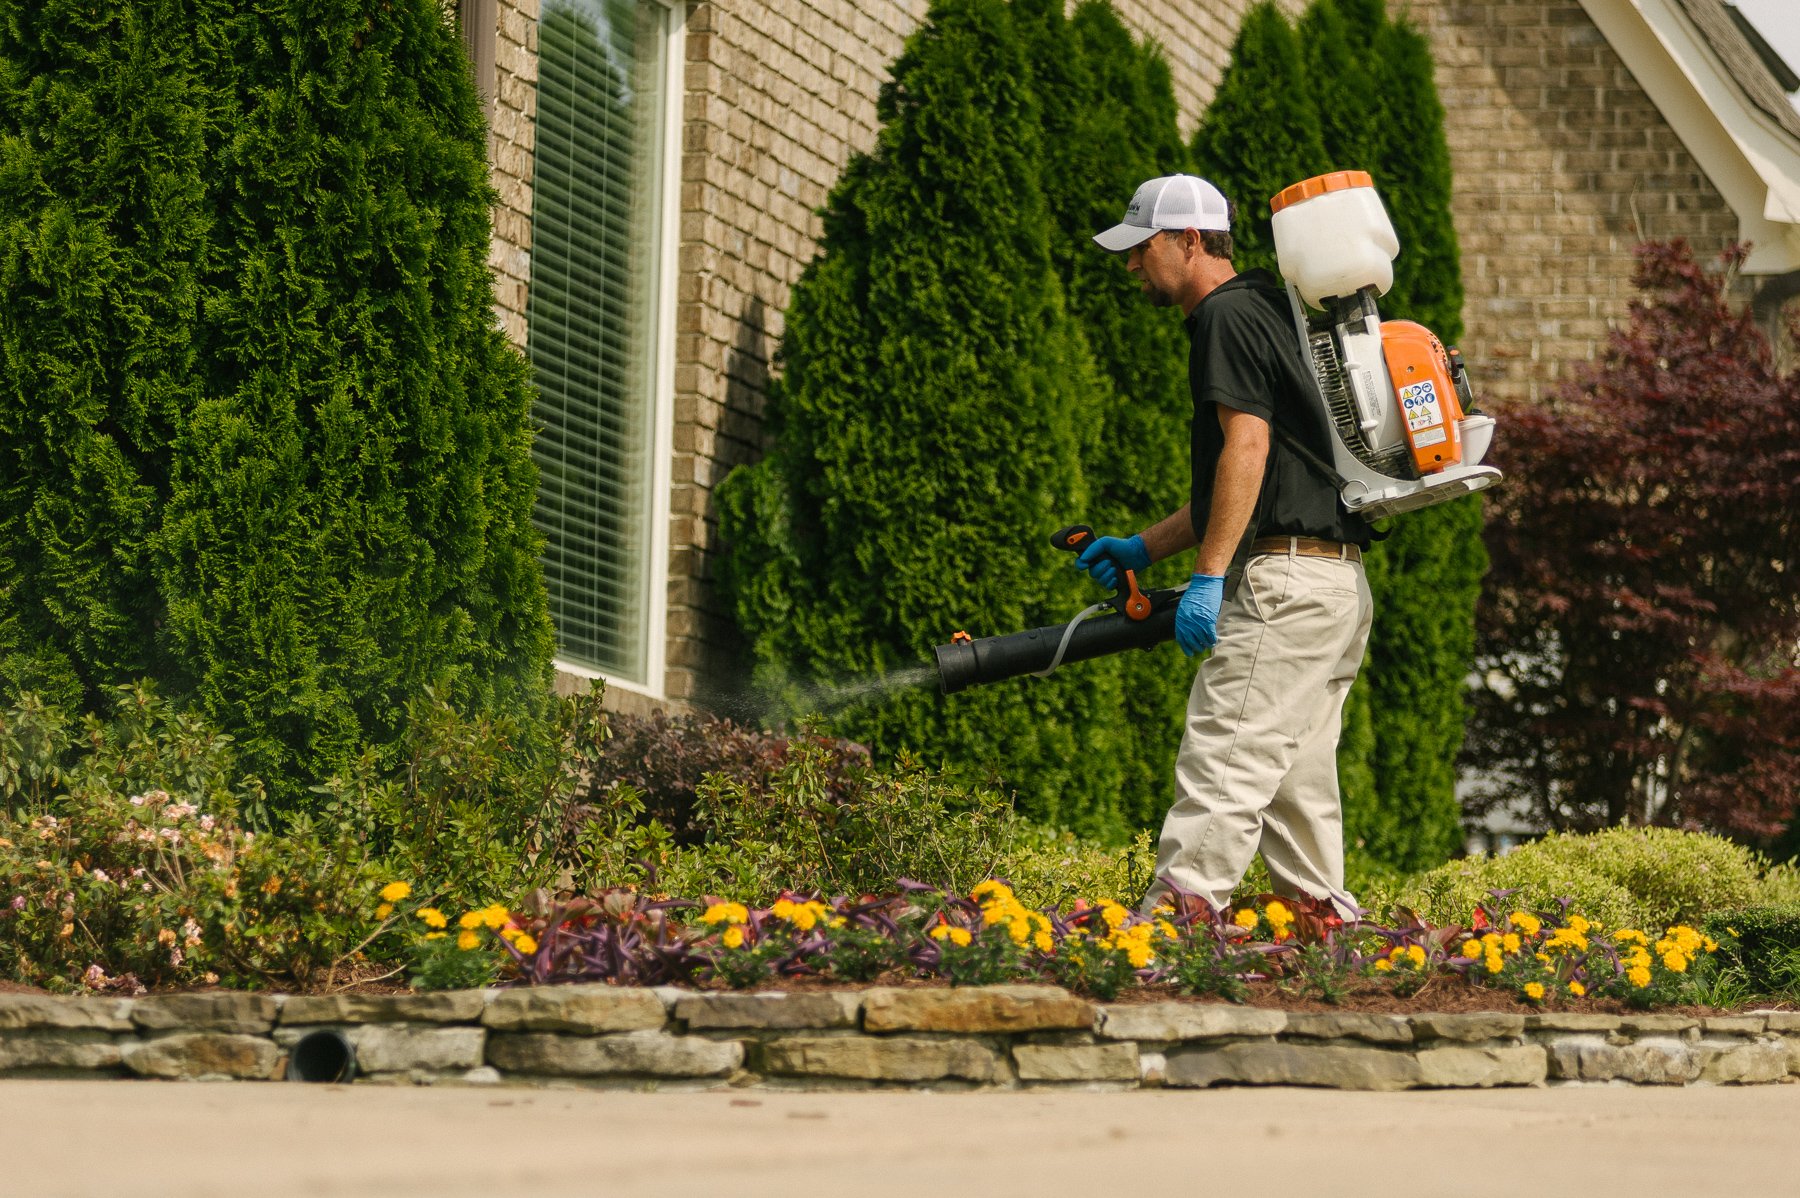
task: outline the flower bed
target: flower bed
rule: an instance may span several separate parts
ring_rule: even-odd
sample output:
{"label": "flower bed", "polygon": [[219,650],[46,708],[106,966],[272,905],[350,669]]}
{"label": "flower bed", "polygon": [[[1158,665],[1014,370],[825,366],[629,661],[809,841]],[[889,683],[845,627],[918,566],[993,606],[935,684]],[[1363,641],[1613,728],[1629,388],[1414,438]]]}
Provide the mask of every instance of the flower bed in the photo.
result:
{"label": "flower bed", "polygon": [[1684,924],[1649,933],[1633,928],[1607,929],[1564,907],[1532,913],[1497,901],[1477,906],[1467,927],[1393,926],[1340,918],[1327,903],[1267,895],[1224,913],[1182,894],[1147,917],[1113,902],[1077,903],[1068,911],[1027,909],[1004,882],[989,879],[964,896],[909,882],[894,896],[829,899],[789,895],[762,909],[728,901],[656,900],[628,890],[556,901],[541,892],[520,912],[498,905],[463,913],[452,936],[447,915],[429,905],[399,907],[412,893],[404,881],[387,886],[383,914],[411,935],[416,977],[422,984],[491,971],[497,952],[503,982],[530,985],[594,981],[627,986],[682,985],[728,989],[901,980],[959,986],[1045,981],[1106,1002],[1128,995],[1214,997],[1240,1003],[1259,998],[1338,1005],[1350,998],[1411,1000],[1433,989],[1439,1004],[1465,1009],[1471,997],[1546,1009],[1607,1006],[1629,1009],[1707,1004],[1705,963],[1720,946]]}

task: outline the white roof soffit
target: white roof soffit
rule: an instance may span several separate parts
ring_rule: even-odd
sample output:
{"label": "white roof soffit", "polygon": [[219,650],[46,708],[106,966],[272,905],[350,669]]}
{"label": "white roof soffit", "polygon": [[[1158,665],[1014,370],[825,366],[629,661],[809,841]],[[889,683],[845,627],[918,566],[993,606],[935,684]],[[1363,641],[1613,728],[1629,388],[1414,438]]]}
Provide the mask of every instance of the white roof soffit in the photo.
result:
{"label": "white roof soffit", "polygon": [[1739,238],[1753,244],[1745,273],[1776,274],[1800,269],[1800,140],[1753,102],[1677,0],[1580,0],[1590,16],[1740,220]]}

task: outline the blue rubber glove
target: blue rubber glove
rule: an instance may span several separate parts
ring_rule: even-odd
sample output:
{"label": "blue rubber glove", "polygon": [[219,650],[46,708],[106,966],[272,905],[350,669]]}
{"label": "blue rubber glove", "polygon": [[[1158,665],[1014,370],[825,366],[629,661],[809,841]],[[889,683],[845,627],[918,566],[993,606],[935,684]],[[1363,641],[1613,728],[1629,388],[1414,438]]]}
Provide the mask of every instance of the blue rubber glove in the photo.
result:
{"label": "blue rubber glove", "polygon": [[1186,655],[1192,656],[1217,644],[1216,625],[1223,597],[1224,577],[1195,573],[1178,606],[1175,619],[1176,640]]}
{"label": "blue rubber glove", "polygon": [[1077,568],[1087,571],[1101,586],[1114,591],[1119,589],[1122,570],[1142,571],[1150,565],[1148,552],[1141,536],[1134,535],[1129,538],[1100,537],[1082,551],[1076,561]]}

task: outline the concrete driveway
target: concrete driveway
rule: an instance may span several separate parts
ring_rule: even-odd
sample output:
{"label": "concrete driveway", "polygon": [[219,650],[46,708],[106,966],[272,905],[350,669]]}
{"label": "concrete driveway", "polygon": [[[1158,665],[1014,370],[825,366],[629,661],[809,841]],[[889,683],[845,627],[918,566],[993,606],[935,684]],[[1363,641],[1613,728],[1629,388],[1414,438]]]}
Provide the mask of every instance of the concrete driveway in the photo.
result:
{"label": "concrete driveway", "polygon": [[1458,1196],[1557,1194],[1669,1194],[1772,1198],[1800,1194],[1800,1086],[1660,1088],[1610,1087],[1374,1094],[1288,1089],[1087,1093],[1010,1092],[977,1094],[724,1092],[671,1094],[496,1088],[307,1087],[294,1084],[0,1081],[0,1192],[5,1198],[285,1196],[479,1198],[586,1196],[979,1196],[983,1198],[1077,1194]]}

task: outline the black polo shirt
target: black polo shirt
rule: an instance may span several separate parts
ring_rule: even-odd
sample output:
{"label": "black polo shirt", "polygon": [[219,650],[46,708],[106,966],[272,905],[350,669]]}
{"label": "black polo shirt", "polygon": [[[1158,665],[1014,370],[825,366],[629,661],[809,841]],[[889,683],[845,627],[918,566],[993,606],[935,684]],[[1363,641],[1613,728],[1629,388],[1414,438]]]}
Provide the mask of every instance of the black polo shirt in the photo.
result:
{"label": "black polo shirt", "polygon": [[[1270,272],[1261,269],[1241,273],[1211,292],[1186,319],[1191,339],[1189,377],[1193,406],[1191,437],[1192,523],[1196,538],[1204,539],[1224,435],[1213,405],[1219,404],[1257,416],[1288,433],[1327,463],[1332,460],[1332,444],[1323,403],[1300,344],[1285,290]],[[1252,539],[1271,535],[1315,537],[1367,547],[1372,537],[1369,524],[1343,506],[1336,486],[1301,459],[1274,435],[1256,508],[1233,560],[1242,563]]]}

